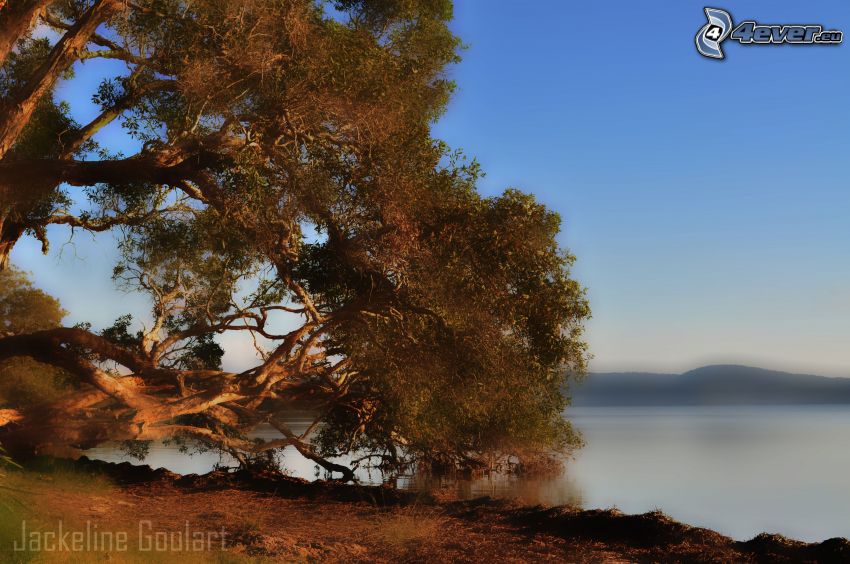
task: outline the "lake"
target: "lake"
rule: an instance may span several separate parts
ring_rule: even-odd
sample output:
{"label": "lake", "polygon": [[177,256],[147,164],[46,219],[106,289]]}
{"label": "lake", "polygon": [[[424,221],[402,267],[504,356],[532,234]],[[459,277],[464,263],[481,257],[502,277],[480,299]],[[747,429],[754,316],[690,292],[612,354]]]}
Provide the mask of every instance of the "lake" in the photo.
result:
{"label": "lake", "polygon": [[[765,531],[808,541],[818,541],[837,536],[850,537],[850,406],[775,406],[689,407],[594,407],[572,408],[566,414],[582,432],[587,445],[568,463],[564,475],[554,479],[536,480],[502,477],[467,480],[428,480],[414,476],[400,479],[399,486],[417,489],[445,489],[463,498],[485,495],[518,499],[526,503],[574,504],[589,508],[616,507],[629,514],[659,509],[681,522],[708,527],[743,541]],[[172,447],[155,445],[144,463],[182,473],[204,473],[221,460],[211,453],[187,457]],[[283,455],[283,465],[288,474],[313,479],[318,475],[315,465],[288,448]],[[90,450],[89,456],[111,461],[128,460],[111,447]],[[365,482],[380,482],[380,474],[359,473]],[[294,430],[307,424],[307,419],[290,422]]]}

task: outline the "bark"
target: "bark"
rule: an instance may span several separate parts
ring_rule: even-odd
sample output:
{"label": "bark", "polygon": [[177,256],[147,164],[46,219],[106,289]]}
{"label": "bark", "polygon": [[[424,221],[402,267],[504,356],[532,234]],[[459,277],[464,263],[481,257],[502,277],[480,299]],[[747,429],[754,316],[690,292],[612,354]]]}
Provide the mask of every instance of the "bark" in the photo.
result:
{"label": "bark", "polygon": [[[60,159],[71,159],[79,149],[97,133],[116,119],[126,110],[138,101],[140,97],[152,91],[175,90],[177,81],[163,79],[150,81],[138,86],[132,86],[129,91],[112,106],[106,109],[99,115],[67,139],[63,136],[59,139],[63,149],[60,154]],[[131,83],[136,81],[143,68],[140,64],[129,78]]]}
{"label": "bark", "polygon": [[14,225],[10,219],[4,216],[2,204],[2,199],[0,199],[0,270],[4,270],[8,265],[9,257],[12,249],[23,232]]}
{"label": "bark", "polygon": [[[27,227],[23,220],[31,207],[51,194],[59,184],[64,183],[75,186],[89,186],[101,183],[119,184],[137,182],[144,182],[178,187],[194,198],[204,200],[216,198],[214,183],[208,181],[202,173],[205,167],[214,165],[218,157],[209,153],[191,154],[181,154],[179,158],[170,153],[167,158],[148,156],[135,157],[121,160],[97,161],[84,161],[53,159],[38,159],[6,162],[0,161],[0,271],[6,266],[10,252]],[[204,190],[196,189],[186,181],[198,182],[204,186]],[[28,226],[35,229],[45,227],[42,225]]]}
{"label": "bark", "polygon": [[[226,152],[239,147],[244,142],[240,139],[220,132],[205,137],[185,139],[156,151],[144,153],[126,159],[91,161],[84,161],[65,159],[30,159],[10,161],[0,161],[0,214],[6,209],[22,206],[42,199],[51,193],[59,183],[64,183],[76,186],[90,186],[100,183],[118,184],[144,182],[179,187],[195,198],[212,199],[216,197],[205,171],[214,168],[227,159]],[[205,185],[208,191],[202,194],[185,186],[186,180]]]}
{"label": "bark", "polygon": [[113,360],[130,369],[139,372],[143,371],[146,366],[145,360],[129,351],[112,343],[108,340],[83,329],[62,327],[33,332],[23,335],[13,335],[0,339],[0,360],[20,356],[29,356],[37,360],[50,364],[54,354],[68,345],[89,350],[102,357]]}
{"label": "bark", "polygon": [[287,440],[301,455],[317,464],[329,472],[336,472],[342,474],[344,481],[356,481],[356,477],[351,468],[334,463],[320,456],[313,450],[312,446],[304,442],[285,426],[274,421],[269,423],[285,436]]}
{"label": "bark", "polygon": [[0,3],[0,66],[4,63],[17,42],[23,35],[33,28],[39,17],[52,2],[52,0],[14,0],[6,6],[4,2]]}
{"label": "bark", "polygon": [[[79,378],[81,389],[53,403],[36,407],[23,414],[11,411],[0,411],[0,441],[12,449],[26,453],[66,454],[63,449],[89,448],[108,440],[143,440],[164,438],[169,422],[180,416],[208,412],[226,419],[232,415],[219,405],[245,398],[238,385],[230,385],[226,378],[212,383],[203,391],[182,398],[174,380],[177,372],[153,367],[146,359],[93,333],[78,328],[56,328],[23,335],[14,335],[0,338],[0,360],[23,356],[63,369]],[[133,371],[134,376],[119,376],[106,373],[93,359],[114,361]],[[203,435],[204,429],[195,429],[196,434]],[[230,418],[229,423],[238,423]]]}
{"label": "bark", "polygon": [[149,409],[159,405],[158,401],[138,389],[137,382],[130,378],[116,377],[105,372],[89,361],[73,347],[89,349],[103,357],[120,362],[126,366],[136,364],[137,360],[129,353],[100,337],[79,329],[61,328],[0,339],[0,360],[13,357],[26,356],[43,363],[61,368],[115,400],[122,405],[135,410]]}
{"label": "bark", "polygon": [[[39,101],[54,85],[59,76],[71,65],[102,23],[122,7],[121,0],[98,0],[64,35],[52,50],[46,61],[38,68],[25,86],[0,103],[0,166],[8,165],[3,159],[28,123]],[[27,228],[41,229],[45,226],[29,226],[23,221],[31,206],[54,191],[59,182],[51,179],[49,171],[45,174],[30,175],[18,168],[0,180],[0,271],[7,266],[11,250]],[[0,64],[4,61],[17,40],[33,26],[36,20],[50,4],[52,0],[21,0],[4,7],[0,13]]]}
{"label": "bark", "polygon": [[[143,95],[151,91],[173,89],[176,83],[172,80],[152,80],[132,89],[118,101],[80,129],[60,138],[61,151],[58,159],[51,159],[28,161],[0,161],[0,271],[7,267],[10,253],[16,243],[28,228],[37,231],[44,228],[47,224],[29,225],[23,220],[32,206],[55,191],[59,183],[67,180],[69,184],[84,185],[87,177],[103,175],[106,181],[136,181],[133,170],[139,171],[148,165],[149,170],[136,176],[142,179],[177,178],[184,170],[172,168],[163,173],[163,158],[137,158],[112,167],[106,165],[84,164],[71,160],[75,153],[100,130],[113,121]],[[87,229],[104,230],[124,222],[117,218],[112,222],[101,222],[94,224],[78,222],[71,216],[52,218],[46,223],[62,223]],[[46,253],[46,240],[39,237]],[[175,162],[172,153],[169,161]],[[134,74],[131,80],[139,75]]]}
{"label": "bark", "polygon": [[118,0],[98,0],[81,17],[53,48],[48,58],[38,70],[23,89],[4,103],[0,112],[0,160],[4,157],[14,144],[21,132],[27,124],[39,101],[53,86],[62,73],[76,60],[99,26],[120,10],[122,3]]}
{"label": "bark", "polygon": [[[356,479],[351,469],[323,458],[308,441],[309,431],[297,436],[273,419],[300,395],[302,386],[311,387],[311,399],[321,403],[321,412],[326,412],[328,403],[339,400],[338,388],[317,385],[315,377],[321,373],[303,363],[318,337],[337,320],[332,316],[319,327],[311,322],[280,337],[283,342],[258,367],[238,374],[216,370],[183,370],[168,361],[158,365],[152,351],[135,344],[120,345],[85,329],[60,327],[19,335],[0,336],[0,362],[13,357],[25,357],[63,369],[77,378],[77,382],[59,399],[50,403],[13,410],[0,410],[0,442],[15,455],[51,454],[57,456],[71,456],[108,441],[160,439],[177,436],[190,436],[201,442],[227,450],[243,463],[251,461],[249,455],[292,445],[305,457],[347,481]],[[284,436],[274,441],[256,442],[245,438],[257,424],[270,421]],[[225,319],[222,325],[210,325],[205,330],[214,332],[230,323]],[[119,372],[106,369],[115,362],[122,367]],[[279,372],[290,376],[285,380],[278,377]],[[339,361],[333,368],[338,369],[345,365]]]}
{"label": "bark", "polygon": [[173,165],[163,164],[156,159],[143,157],[134,157],[129,159],[98,161],[85,161],[50,159],[36,159],[7,162],[0,162],[0,205],[6,201],[11,205],[18,205],[42,199],[51,193],[59,183],[64,183],[76,186],[89,186],[99,183],[121,184],[137,182],[146,182],[167,185],[179,186],[183,181],[189,180],[200,170],[195,161],[191,162],[184,160]]}

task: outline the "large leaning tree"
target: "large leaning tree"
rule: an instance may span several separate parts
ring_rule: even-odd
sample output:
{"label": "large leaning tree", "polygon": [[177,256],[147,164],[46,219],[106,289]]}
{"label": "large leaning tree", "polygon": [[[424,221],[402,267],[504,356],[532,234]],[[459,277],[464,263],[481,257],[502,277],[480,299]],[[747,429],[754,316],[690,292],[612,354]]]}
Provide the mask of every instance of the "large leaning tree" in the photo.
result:
{"label": "large leaning tree", "polygon": [[[453,9],[447,0],[7,0],[0,10],[0,259],[5,267],[11,250],[23,236],[36,236],[47,250],[47,227],[116,233],[121,251],[113,276],[120,287],[148,294],[152,307],[149,319],[121,318],[110,328],[0,325],[0,362],[22,357],[69,375],[65,394],[0,412],[0,441],[10,452],[68,454],[108,441],[185,440],[226,450],[243,462],[290,445],[329,471],[353,479],[352,469],[328,459],[355,452],[359,461],[391,466],[414,461],[449,467],[567,448],[575,438],[562,418],[564,374],[583,372],[586,354],[580,331],[589,312],[582,288],[568,275],[573,258],[555,243],[561,220],[527,195],[511,189],[498,198],[482,198],[475,190],[479,170],[430,136],[430,126],[444,109],[453,86],[443,73],[457,59],[458,41],[446,27]],[[77,123],[55,93],[83,65],[109,58],[114,73],[91,90],[100,113],[88,123]],[[259,356],[256,365],[239,373],[222,370],[218,336],[234,331],[252,336]],[[129,156],[103,142],[99,131],[119,125],[139,150]],[[316,421],[306,432],[294,433],[284,422],[292,407],[309,408]],[[262,425],[278,429],[277,440],[251,439],[251,431]]]}

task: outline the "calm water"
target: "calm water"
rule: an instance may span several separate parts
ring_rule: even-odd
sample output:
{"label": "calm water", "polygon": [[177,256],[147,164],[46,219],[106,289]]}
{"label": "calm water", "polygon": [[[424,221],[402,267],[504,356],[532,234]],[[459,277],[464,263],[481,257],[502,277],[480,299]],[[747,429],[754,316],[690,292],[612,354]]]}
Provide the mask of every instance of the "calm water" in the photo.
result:
{"label": "calm water", "polygon": [[[712,528],[743,541],[765,530],[812,542],[836,536],[850,537],[850,406],[713,407],[571,408],[568,416],[583,433],[587,446],[576,454],[563,476],[547,481],[504,478],[461,481],[425,482],[414,477],[400,480],[401,487],[447,489],[465,498],[486,495],[516,498],[528,503],[578,504],[588,508],[616,507],[630,514],[658,508],[680,521]],[[154,447],[145,462],[181,473],[206,472],[221,460],[214,454],[184,456],[172,448]],[[312,479],[317,476],[315,466],[288,449],[283,455],[283,465],[290,474]],[[110,448],[92,450],[90,455],[115,462],[126,459]],[[364,481],[380,482],[380,475],[362,474]]]}

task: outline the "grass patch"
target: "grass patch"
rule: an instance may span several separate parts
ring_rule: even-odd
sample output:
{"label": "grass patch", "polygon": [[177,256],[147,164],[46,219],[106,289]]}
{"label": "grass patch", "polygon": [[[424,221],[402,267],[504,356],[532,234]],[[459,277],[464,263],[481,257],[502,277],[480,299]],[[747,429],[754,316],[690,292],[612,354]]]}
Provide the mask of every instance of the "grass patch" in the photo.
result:
{"label": "grass patch", "polygon": [[66,464],[52,464],[23,469],[7,469],[0,480],[0,561],[7,562],[58,561],[45,553],[15,550],[16,545],[21,546],[22,529],[24,522],[27,531],[45,532],[55,530],[59,519],[70,527],[74,527],[78,517],[71,512],[58,508],[51,502],[58,493],[83,493],[107,498],[114,487],[106,477],[83,473]]}
{"label": "grass patch", "polygon": [[[168,549],[157,553],[152,540],[157,533],[180,535],[184,530],[177,526],[173,531],[156,528],[144,530],[144,541],[135,519],[146,520],[145,515],[133,516],[132,509],[127,509],[122,522],[116,522],[108,517],[122,502],[119,497],[120,489],[106,475],[81,470],[68,461],[53,460],[32,462],[24,469],[8,469],[0,479],[0,562],[21,563],[78,563],[82,564],[106,562],[133,563],[169,563],[173,562],[234,564],[259,561],[248,555],[219,550],[215,545],[208,550],[185,548],[171,550],[177,542],[169,535]],[[22,525],[25,521],[27,533],[42,533],[39,538],[45,539],[44,533],[54,533],[51,541],[54,550],[27,550],[14,550],[22,545]],[[92,535],[82,541],[81,551],[69,545],[74,541],[71,536],[66,537],[70,548],[64,549],[57,539],[60,523],[63,532],[86,534],[88,523],[100,540],[92,541]],[[104,533],[112,535],[112,550],[104,547]],[[118,549],[118,534],[124,534],[126,545]],[[246,530],[252,531],[259,528],[259,522],[246,524]],[[142,543],[146,543],[150,550],[142,550]],[[210,543],[218,543],[218,539],[211,539]]]}
{"label": "grass patch", "polygon": [[440,515],[435,510],[413,507],[380,514],[377,519],[373,535],[375,539],[396,549],[409,548],[434,542],[439,539],[446,525],[446,518]]}

